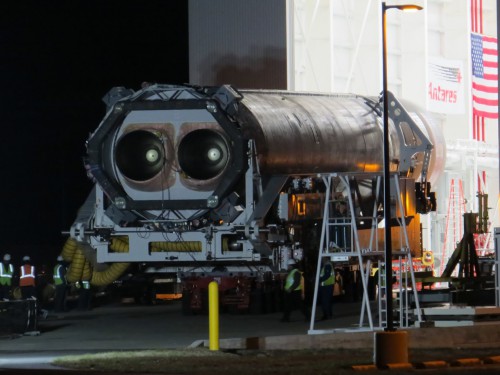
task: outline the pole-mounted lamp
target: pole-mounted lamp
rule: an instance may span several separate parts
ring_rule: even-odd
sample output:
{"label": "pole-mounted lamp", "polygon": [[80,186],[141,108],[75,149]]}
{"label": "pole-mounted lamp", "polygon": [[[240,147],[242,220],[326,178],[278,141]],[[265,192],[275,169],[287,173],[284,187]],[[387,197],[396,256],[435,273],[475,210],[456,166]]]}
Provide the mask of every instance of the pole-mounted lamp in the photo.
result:
{"label": "pole-mounted lamp", "polygon": [[392,247],[391,224],[390,201],[390,181],[389,128],[388,103],[387,72],[387,52],[386,29],[386,11],[390,9],[396,9],[404,11],[418,11],[424,9],[420,6],[411,4],[399,5],[387,5],[382,1],[382,25],[383,49],[382,53],[383,61],[382,67],[383,93],[383,160],[384,167],[383,169],[384,185],[384,211],[385,233],[385,281],[387,297],[387,324],[386,331],[394,331],[393,317],[392,284]]}

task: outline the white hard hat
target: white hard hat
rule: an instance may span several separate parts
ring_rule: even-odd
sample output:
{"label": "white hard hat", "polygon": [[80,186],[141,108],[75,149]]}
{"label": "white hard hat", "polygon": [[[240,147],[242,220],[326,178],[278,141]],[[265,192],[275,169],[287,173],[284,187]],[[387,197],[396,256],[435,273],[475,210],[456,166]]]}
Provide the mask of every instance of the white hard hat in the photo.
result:
{"label": "white hard hat", "polygon": [[11,259],[11,258],[10,254],[6,253],[3,258],[4,261],[10,261]]}
{"label": "white hard hat", "polygon": [[287,266],[292,266],[296,264],[295,260],[293,259],[289,259],[287,262]]}
{"label": "white hard hat", "polygon": [[30,261],[30,257],[29,256],[25,256],[21,259],[24,261]]}

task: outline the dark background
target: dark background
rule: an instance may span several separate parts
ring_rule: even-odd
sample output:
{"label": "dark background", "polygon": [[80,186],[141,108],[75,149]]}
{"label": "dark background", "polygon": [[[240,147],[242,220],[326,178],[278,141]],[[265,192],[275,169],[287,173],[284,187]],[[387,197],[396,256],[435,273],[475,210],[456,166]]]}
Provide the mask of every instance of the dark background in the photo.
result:
{"label": "dark background", "polygon": [[0,140],[1,193],[0,198],[0,256],[7,252],[11,254],[15,265],[19,264],[23,255],[30,255],[36,264],[52,264],[67,238],[60,233],[70,228],[78,209],[87,197],[92,185],[85,175],[82,160],[88,135],[96,129],[105,113],[105,106],[101,99],[109,89],[115,86],[123,86],[137,90],[143,81],[175,84],[188,82],[188,0],[86,1],[18,1],[1,1],[0,8],[0,124],[2,134]]}

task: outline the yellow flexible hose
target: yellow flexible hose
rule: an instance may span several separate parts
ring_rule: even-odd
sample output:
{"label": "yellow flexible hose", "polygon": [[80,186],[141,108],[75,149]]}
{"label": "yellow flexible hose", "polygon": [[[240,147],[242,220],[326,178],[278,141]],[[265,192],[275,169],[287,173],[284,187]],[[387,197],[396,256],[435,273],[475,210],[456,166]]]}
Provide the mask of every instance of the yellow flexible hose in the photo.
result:
{"label": "yellow flexible hose", "polygon": [[[121,262],[113,263],[108,266],[106,270],[102,271],[97,271],[93,269],[91,262],[87,260],[84,253],[76,240],[69,237],[64,246],[61,254],[64,260],[70,263],[66,276],[68,282],[74,282],[82,280],[89,280],[92,285],[97,286],[104,286],[109,284],[116,280],[128,267],[130,263]],[[111,241],[110,248],[116,252],[128,252],[129,250],[128,242],[126,238],[113,237]]]}
{"label": "yellow flexible hose", "polygon": [[168,241],[162,242],[151,242],[150,244],[151,252],[202,252],[202,245],[200,241],[174,241],[176,242]]}
{"label": "yellow flexible hose", "polygon": [[69,266],[66,274],[66,278],[68,282],[74,282],[83,280],[83,270],[85,266],[86,260],[85,256],[82,251],[78,246],[73,254],[73,258],[69,261],[71,262]]}
{"label": "yellow flexible hose", "polygon": [[68,238],[63,247],[63,249],[61,255],[66,262],[71,262],[73,258],[73,256],[78,247],[78,243],[72,238]]}

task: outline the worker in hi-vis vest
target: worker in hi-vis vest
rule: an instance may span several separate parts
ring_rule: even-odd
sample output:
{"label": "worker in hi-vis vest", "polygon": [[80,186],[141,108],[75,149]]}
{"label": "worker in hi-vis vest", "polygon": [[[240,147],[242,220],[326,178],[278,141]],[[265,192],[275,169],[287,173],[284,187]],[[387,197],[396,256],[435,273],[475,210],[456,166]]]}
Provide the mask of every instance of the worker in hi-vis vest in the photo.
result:
{"label": "worker in hi-vis vest", "polygon": [[319,286],[320,299],[323,315],[321,320],[327,320],[332,318],[332,311],[333,289],[334,282],[335,282],[333,266],[332,265],[329,257],[323,257],[321,270],[319,278]]}
{"label": "worker in hi-vis vest", "polygon": [[25,299],[31,298],[36,299],[36,291],[35,284],[36,286],[35,271],[35,267],[31,264],[31,260],[29,256],[24,256],[22,260],[24,264],[20,268],[20,274],[19,284],[21,291],[22,298]]}
{"label": "worker in hi-vis vest", "polygon": [[66,303],[67,289],[68,285],[67,283],[66,276],[67,268],[61,255],[57,256],[57,263],[54,267],[53,275],[53,279],[55,288],[54,307],[54,312],[63,312],[67,310]]}
{"label": "worker in hi-vis vest", "polygon": [[87,280],[82,280],[76,284],[79,288],[78,309],[83,311],[90,310],[91,308],[91,289],[90,282]]}
{"label": "worker in hi-vis vest", "polygon": [[13,266],[10,261],[12,257],[8,253],[3,256],[3,260],[0,264],[0,300],[8,301],[10,298],[11,287],[12,283],[12,279],[14,271]]}
{"label": "worker in hi-vis vest", "polygon": [[306,321],[309,320],[310,315],[306,306],[305,299],[304,278],[298,267],[294,259],[290,259],[287,263],[288,273],[285,280],[284,291],[284,313],[281,319],[282,322],[289,322],[291,313],[293,310],[300,309],[305,317]]}

